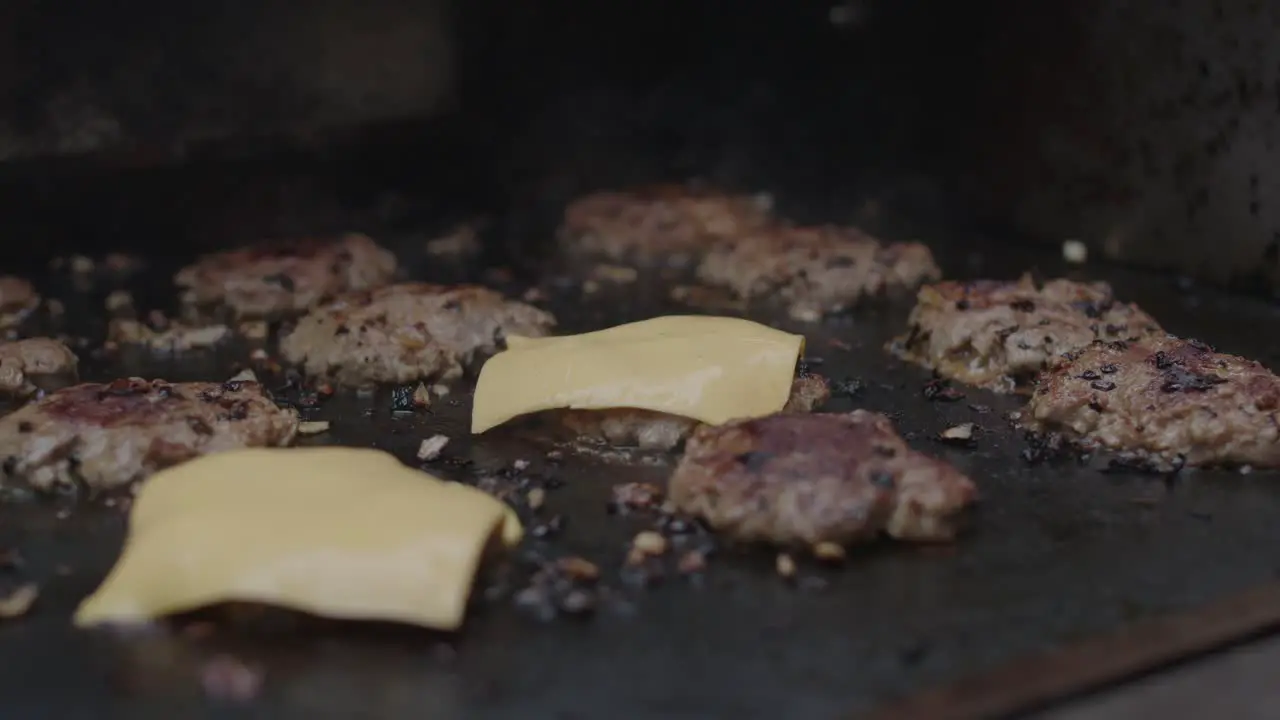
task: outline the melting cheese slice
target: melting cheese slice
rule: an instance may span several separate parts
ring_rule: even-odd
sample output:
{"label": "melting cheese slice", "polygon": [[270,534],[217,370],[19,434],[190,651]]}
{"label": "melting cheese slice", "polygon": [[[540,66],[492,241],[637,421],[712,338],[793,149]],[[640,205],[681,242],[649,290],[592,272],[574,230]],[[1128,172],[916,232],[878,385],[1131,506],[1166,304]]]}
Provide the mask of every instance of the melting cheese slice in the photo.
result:
{"label": "melting cheese slice", "polygon": [[487,548],[517,544],[523,532],[518,519],[506,505],[475,488],[446,482],[403,465],[391,455],[377,450],[345,448],[240,449],[211,455],[157,473],[146,482],[131,509],[129,534],[122,556],[99,589],[82,603],[73,619],[77,626],[138,621],[230,601],[258,602],[334,618],[401,622],[450,631],[460,627],[478,567]]}
{"label": "melting cheese slice", "polygon": [[757,417],[781,411],[789,398],[795,367],[804,346],[804,338],[739,318],[698,316],[667,316],[573,336],[533,338],[513,336],[507,338],[508,349],[492,357],[482,368],[474,397],[471,432],[478,434],[521,415],[552,409],[638,408],[686,417],[710,424],[720,424],[732,419]]}

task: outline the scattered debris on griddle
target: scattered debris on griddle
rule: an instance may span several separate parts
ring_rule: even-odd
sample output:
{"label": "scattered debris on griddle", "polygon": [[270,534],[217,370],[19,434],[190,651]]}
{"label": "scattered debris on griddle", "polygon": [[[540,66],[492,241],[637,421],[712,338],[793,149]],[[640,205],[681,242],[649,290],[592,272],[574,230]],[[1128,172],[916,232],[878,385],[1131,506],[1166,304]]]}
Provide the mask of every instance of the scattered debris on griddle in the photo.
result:
{"label": "scattered debris on griddle", "polygon": [[110,293],[106,298],[105,303],[105,307],[108,313],[114,315],[128,314],[133,312],[134,308],[134,301],[132,295],[126,291],[122,290],[118,290]]}
{"label": "scattered debris on griddle", "polygon": [[428,240],[425,244],[425,251],[428,256],[459,259],[476,254],[481,248],[481,244],[478,230],[480,223],[460,223],[446,234]]}
{"label": "scattered debris on griddle", "polygon": [[417,459],[424,462],[429,462],[435,460],[440,457],[441,453],[450,440],[450,438],[442,434],[436,434],[429,438],[422,440],[416,454]]}
{"label": "scattered debris on griddle", "polygon": [[836,543],[830,541],[818,543],[812,549],[814,557],[821,561],[834,564],[843,562],[846,557],[846,552],[844,547]]}
{"label": "scattered debris on griddle", "polygon": [[19,550],[15,548],[4,548],[0,550],[0,571],[11,571],[20,569],[24,566],[25,561]]}
{"label": "scattered debris on griddle", "polygon": [[797,571],[797,567],[795,561],[790,554],[784,553],[779,553],[775,560],[775,570],[778,575],[786,580],[791,580],[795,578]]}
{"label": "scattered debris on griddle", "polygon": [[536,487],[529,490],[526,494],[526,503],[530,510],[536,512],[545,504],[546,492],[545,488],[540,487]]}
{"label": "scattered debris on griddle", "polygon": [[205,662],[201,669],[201,685],[207,696],[218,700],[239,703],[249,702],[256,698],[261,689],[263,681],[263,672],[261,668],[251,666],[231,655],[218,655]]}
{"label": "scattered debris on griddle", "polygon": [[1037,464],[1056,461],[1071,458],[1080,459],[1079,452],[1075,445],[1058,433],[1050,433],[1042,434],[1029,431],[1024,433],[1024,438],[1028,445],[1021,453],[1022,459],[1030,464]]}
{"label": "scattered debris on griddle", "polygon": [[991,412],[991,408],[989,406],[980,404],[971,404],[967,407],[972,411],[978,414],[987,414]]}
{"label": "scattered debris on griddle", "polygon": [[926,383],[922,391],[925,399],[930,401],[953,402],[961,400],[965,397],[964,393],[952,387],[949,380],[942,378],[933,378]]}
{"label": "scattered debris on griddle", "polygon": [[330,421],[303,421],[298,424],[297,432],[304,436],[324,433],[330,431]]}
{"label": "scattered debris on griddle", "polygon": [[832,395],[845,397],[853,399],[858,397],[866,390],[866,383],[859,378],[847,377],[832,384]]}
{"label": "scattered debris on griddle", "polygon": [[213,347],[225,340],[230,334],[230,330],[227,326],[219,324],[200,326],[193,326],[175,322],[163,324],[163,329],[157,329],[137,320],[121,318],[111,320],[108,329],[108,341],[118,345],[142,345],[156,353],[184,352],[200,348]]}
{"label": "scattered debris on griddle", "polygon": [[39,597],[39,586],[34,583],[25,583],[12,589],[0,598],[0,619],[13,619],[26,615]]}
{"label": "scattered debris on griddle", "polygon": [[669,296],[672,300],[686,305],[704,310],[715,311],[743,311],[748,307],[746,302],[733,296],[726,291],[700,286],[692,286],[680,285],[671,290]]}
{"label": "scattered debris on griddle", "polygon": [[627,514],[634,511],[649,511],[657,509],[661,504],[664,498],[664,491],[653,483],[637,482],[630,482],[612,486],[612,497],[606,507],[607,512],[611,514]]}
{"label": "scattered debris on griddle", "polygon": [[606,264],[598,264],[591,271],[591,277],[597,280],[619,284],[626,284],[635,282],[639,274],[635,268],[631,267]]}
{"label": "scattered debris on griddle", "polygon": [[632,539],[631,546],[631,550],[641,553],[646,556],[655,557],[663,556],[668,551],[668,544],[665,536],[655,531],[647,530],[639,533]]}
{"label": "scattered debris on griddle", "polygon": [[256,320],[241,322],[238,326],[238,331],[241,336],[249,340],[256,341],[264,340],[268,337],[269,331],[269,325],[264,321]]}
{"label": "scattered debris on griddle", "polygon": [[226,382],[248,382],[257,383],[259,379],[252,369],[246,368],[237,373]]}
{"label": "scattered debris on griddle", "polygon": [[414,407],[421,409],[429,407],[431,403],[431,397],[428,389],[425,384],[420,382],[414,390],[411,399]]}
{"label": "scattered debris on griddle", "polygon": [[1161,456],[1138,452],[1123,452],[1108,458],[1106,466],[1102,469],[1104,473],[1119,473],[1124,474],[1131,473],[1157,475],[1175,475],[1182,470],[1186,463],[1186,456],[1179,454],[1171,459]]}
{"label": "scattered debris on griddle", "polygon": [[571,556],[544,563],[532,575],[527,586],[515,594],[514,601],[517,608],[539,620],[550,621],[561,615],[580,617],[592,614],[598,605],[600,590],[599,584],[600,572],[597,565],[581,557]]}
{"label": "scattered debris on griddle", "polygon": [[707,559],[705,554],[701,550],[694,549],[688,550],[681,554],[677,564],[677,570],[681,575],[697,577],[706,572],[707,568]]}
{"label": "scattered debris on griddle", "polygon": [[533,537],[539,539],[549,539],[557,537],[562,534],[568,523],[567,518],[560,514],[555,514],[544,522],[533,525],[530,529],[529,534]]}
{"label": "scattered debris on griddle", "polygon": [[938,438],[941,442],[968,448],[976,447],[976,433],[977,427],[974,423],[970,422],[953,426],[946,429],[941,432]]}

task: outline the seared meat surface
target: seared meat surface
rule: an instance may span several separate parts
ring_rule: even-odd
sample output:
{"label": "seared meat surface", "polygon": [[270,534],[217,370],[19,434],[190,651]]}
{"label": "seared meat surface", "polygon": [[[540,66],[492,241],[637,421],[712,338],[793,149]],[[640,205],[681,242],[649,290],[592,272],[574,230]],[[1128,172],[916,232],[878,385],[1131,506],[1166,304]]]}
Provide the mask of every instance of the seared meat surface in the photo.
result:
{"label": "seared meat surface", "polygon": [[479,286],[446,286],[406,282],[373,290],[346,294],[301,318],[294,329],[281,340],[280,348],[284,359],[302,366],[306,374],[350,386],[365,386],[381,383],[402,383],[421,380],[447,380],[461,377],[464,367],[483,354],[498,351],[505,335],[543,336],[556,324],[551,314],[527,304],[506,299],[497,292]]}
{"label": "seared meat surface", "polygon": [[732,238],[770,222],[771,199],[766,196],[737,196],[673,185],[639,188],[631,191],[594,193],[574,201],[566,208],[564,220],[559,232],[559,242],[569,253],[651,265],[685,266],[700,257],[720,238]]}
{"label": "seared meat surface", "polygon": [[1280,379],[1257,362],[1213,351],[1210,346],[1165,335],[1132,342],[1099,342],[1055,360],[1042,375],[1021,419],[1027,428],[1044,433],[1059,433],[1089,448],[1103,448],[1144,458],[1158,466],[1236,464],[1270,467],[1280,466],[1280,424],[1276,421],[1280,405]]}
{"label": "seared meat surface", "polygon": [[0,328],[10,328],[22,322],[40,303],[41,299],[32,284],[26,280],[15,276],[0,276]]}
{"label": "seared meat surface", "polygon": [[1135,305],[1117,302],[1107,283],[1085,284],[1058,278],[1038,286],[1028,274],[1017,281],[943,282],[922,287],[908,321],[908,333],[892,342],[890,350],[902,358],[936,371],[939,375],[998,392],[1007,393],[1024,390],[1052,358],[1083,348],[1096,340],[1126,340],[1162,334],[1157,322]]}
{"label": "seared meat surface", "polygon": [[58,386],[76,382],[78,378],[78,358],[70,349],[60,342],[49,338],[32,338],[0,344],[0,393],[19,398],[27,398],[42,390],[51,390]]}
{"label": "seared meat surface", "polygon": [[971,481],[952,466],[912,450],[883,415],[860,410],[847,414],[784,414],[715,426],[700,426],[688,441],[684,455],[671,478],[667,495],[679,510],[704,519],[715,530],[739,541],[789,545],[846,544],[873,538],[882,531],[895,538],[914,541],[950,540],[955,534],[957,515],[977,499],[977,490]]}
{"label": "seared meat surface", "polygon": [[[641,409],[620,408],[607,410],[563,410],[552,413],[581,439],[649,450],[671,450],[682,444],[700,423],[693,419]],[[810,412],[824,403],[830,396],[830,386],[826,379],[817,375],[805,374],[795,378],[785,412]]]}
{"label": "seared meat surface", "polygon": [[0,419],[0,482],[24,483],[42,491],[64,486],[112,489],[141,480],[159,470],[204,454],[247,447],[284,446],[292,441],[299,421],[295,412],[279,408],[260,384],[249,382],[210,383],[206,382],[177,383],[128,377],[108,384],[81,384],[59,390]]}
{"label": "seared meat surface", "polygon": [[189,292],[190,300],[198,306],[225,306],[241,317],[270,317],[298,314],[341,292],[374,288],[390,282],[397,267],[395,256],[365,235],[349,234],[334,240],[306,239],[267,244],[204,256],[196,263],[180,270],[174,278],[175,283]]}
{"label": "seared meat surface", "polygon": [[928,248],[918,243],[884,243],[854,228],[769,226],[718,245],[704,257],[696,272],[703,282],[728,287],[741,297],[752,298],[778,296],[788,303],[790,314],[796,319],[815,320],[825,313],[838,312],[852,307],[865,298],[889,295],[914,289],[921,283],[939,278],[940,272]]}

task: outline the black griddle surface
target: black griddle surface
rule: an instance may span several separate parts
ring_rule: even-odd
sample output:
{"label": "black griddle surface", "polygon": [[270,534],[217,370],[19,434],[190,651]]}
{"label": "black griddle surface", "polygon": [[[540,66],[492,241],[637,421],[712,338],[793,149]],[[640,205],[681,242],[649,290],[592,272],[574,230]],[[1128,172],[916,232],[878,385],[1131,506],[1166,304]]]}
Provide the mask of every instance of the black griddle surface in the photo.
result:
{"label": "black griddle surface", "polygon": [[[558,469],[542,461],[547,447],[514,431],[497,430],[474,439],[464,434],[469,398],[461,388],[426,414],[392,418],[385,395],[339,395],[312,415],[333,421],[332,432],[301,441],[383,447],[410,462],[419,440],[440,431],[452,437],[444,456],[472,460],[472,467],[434,463],[439,474],[464,479],[529,459],[532,471],[553,473],[567,484],[548,494],[546,513],[564,513],[571,521],[561,539],[526,543],[550,555],[579,553],[605,567],[606,580],[626,601],[606,604],[594,619],[539,622],[515,611],[508,600],[481,602],[455,638],[394,627],[223,629],[201,640],[162,631],[130,637],[71,629],[71,610],[104,576],[117,554],[125,520],[117,509],[49,503],[0,505],[0,547],[18,546],[28,562],[21,575],[41,581],[43,593],[30,616],[0,625],[0,702],[5,717],[362,718],[833,717],[1060,642],[1118,626],[1156,612],[1193,605],[1271,578],[1280,566],[1280,482],[1274,472],[1186,471],[1175,480],[1132,473],[1109,474],[1071,462],[1031,465],[1019,458],[1026,443],[1004,418],[1020,401],[970,389],[959,403],[928,402],[921,393],[928,372],[896,362],[881,350],[906,317],[904,308],[866,310],[818,325],[795,324],[765,310],[752,317],[806,334],[816,370],[836,380],[853,377],[865,382],[860,397],[833,399],[828,410],[859,406],[891,413],[914,446],[952,461],[976,480],[985,498],[969,532],[952,546],[922,548],[884,542],[858,549],[839,571],[802,565],[802,575],[825,578],[822,590],[785,584],[775,575],[769,551],[730,553],[713,556],[706,582],[697,586],[674,576],[652,589],[629,589],[617,575],[628,539],[647,524],[641,517],[614,517],[604,511],[612,484],[634,480],[664,481],[666,468],[570,454]],[[1169,278],[1091,266],[1086,274],[1114,282],[1123,298],[1140,302],[1171,330],[1268,362],[1278,316],[1266,303],[1179,287]],[[662,284],[609,286],[588,297],[549,278],[543,285],[567,333],[672,311]],[[203,662],[224,652],[265,669],[263,688],[255,700],[241,705],[207,697],[199,682]],[[243,350],[217,357],[174,362],[87,364],[93,380],[130,372],[181,379],[225,379]],[[1065,271],[1054,258],[1028,259],[1002,253],[948,261],[952,276],[1008,276],[1035,263],[1050,275]],[[942,428],[975,421],[983,430],[976,450],[946,447],[932,439]]]}

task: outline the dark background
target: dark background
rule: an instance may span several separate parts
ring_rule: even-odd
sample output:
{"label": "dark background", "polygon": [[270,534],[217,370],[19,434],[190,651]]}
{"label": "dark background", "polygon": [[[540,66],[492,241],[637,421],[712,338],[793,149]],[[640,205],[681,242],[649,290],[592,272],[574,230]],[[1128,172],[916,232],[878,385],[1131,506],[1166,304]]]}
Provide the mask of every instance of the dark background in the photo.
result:
{"label": "dark background", "polygon": [[856,221],[890,233],[905,219],[934,229],[930,242],[961,242],[976,233],[1000,244],[1085,239],[1099,256],[1249,285],[1276,280],[1280,219],[1270,207],[1276,114],[1280,109],[1280,53],[1270,50],[1280,11],[1255,0],[977,1],[858,0],[846,6],[852,22],[833,24],[830,2],[622,2],[479,0],[449,6],[437,1],[320,2],[301,7],[281,0],[182,9],[148,1],[117,12],[80,0],[41,5],[22,1],[3,11],[9,41],[0,78],[0,225],[7,257],[76,246],[180,252],[274,235],[357,227],[382,234],[430,232],[456,217],[492,213],[494,251],[537,256],[566,198],[593,188],[700,176],[729,187],[774,191],[784,212],[802,220]]}

